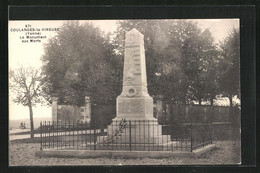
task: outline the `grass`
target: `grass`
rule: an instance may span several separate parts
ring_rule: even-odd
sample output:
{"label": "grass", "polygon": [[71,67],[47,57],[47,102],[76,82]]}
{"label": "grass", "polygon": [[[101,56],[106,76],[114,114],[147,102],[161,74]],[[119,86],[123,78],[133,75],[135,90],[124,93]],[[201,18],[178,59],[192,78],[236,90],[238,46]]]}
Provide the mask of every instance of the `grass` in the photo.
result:
{"label": "grass", "polygon": [[221,141],[215,142],[216,148],[202,155],[198,158],[177,158],[173,156],[172,158],[147,158],[145,157],[141,159],[110,158],[98,158],[94,159],[92,158],[88,159],[70,158],[42,158],[35,156],[35,152],[40,149],[39,139],[28,139],[24,140],[17,140],[9,142],[9,166],[38,166],[71,165],[206,165],[239,164],[240,162],[240,155],[241,147],[240,141]]}

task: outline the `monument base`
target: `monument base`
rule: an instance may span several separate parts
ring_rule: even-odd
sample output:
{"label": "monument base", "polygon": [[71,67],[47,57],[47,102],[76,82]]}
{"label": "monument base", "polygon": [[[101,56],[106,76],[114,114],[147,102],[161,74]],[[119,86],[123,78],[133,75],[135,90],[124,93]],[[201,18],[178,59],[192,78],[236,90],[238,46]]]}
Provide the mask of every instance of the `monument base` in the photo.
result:
{"label": "monument base", "polygon": [[100,143],[105,143],[103,144],[114,142],[112,143],[125,144],[155,144],[160,145],[166,143],[170,141],[170,135],[162,135],[162,126],[158,124],[157,120],[155,118],[139,119],[140,120],[132,119],[126,119],[125,123],[122,119],[120,120],[119,118],[115,118],[109,126],[108,125],[107,132],[107,136],[101,136],[99,137],[97,142]]}

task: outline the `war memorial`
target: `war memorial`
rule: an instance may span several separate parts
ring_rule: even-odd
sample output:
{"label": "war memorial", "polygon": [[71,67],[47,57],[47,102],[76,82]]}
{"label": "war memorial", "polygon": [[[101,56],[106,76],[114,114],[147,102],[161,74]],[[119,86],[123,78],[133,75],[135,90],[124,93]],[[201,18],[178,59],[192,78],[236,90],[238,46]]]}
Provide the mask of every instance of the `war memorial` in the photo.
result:
{"label": "war memorial", "polygon": [[[161,144],[162,141],[170,141],[167,137],[162,135],[162,127],[158,124],[157,120],[153,116],[153,101],[152,97],[148,94],[147,85],[146,69],[145,58],[144,40],[143,35],[139,31],[134,28],[130,31],[126,33],[125,45],[124,66],[123,85],[122,92],[117,98],[117,114],[112,123],[108,128],[108,135],[114,132],[112,126],[116,126],[118,122],[123,119],[127,121],[132,121],[131,132],[132,143],[139,144],[145,143],[149,144]],[[127,125],[124,133],[128,134],[122,134],[120,138],[129,138],[129,125]],[[129,141],[129,139],[118,139],[117,141],[120,143]],[[164,140],[161,138],[165,138]]]}
{"label": "war memorial", "polygon": [[[126,33],[124,59],[123,84],[122,93],[117,97],[116,104],[116,115],[111,124],[107,126],[103,134],[101,129],[93,129],[88,130],[84,123],[60,122],[57,118],[57,98],[53,98],[54,102],[52,110],[53,120],[57,120],[52,125],[45,122],[41,124],[41,150],[36,152],[36,155],[42,157],[78,157],[82,158],[97,157],[149,157],[196,157],[216,146],[212,142],[211,125],[205,124],[199,133],[191,124],[187,124],[174,129],[169,126],[165,126],[158,124],[158,120],[153,117],[153,99],[148,93],[145,58],[144,37],[139,31],[134,28]],[[91,114],[89,108],[87,114]],[[198,134],[203,137],[198,138]],[[163,133],[163,128],[165,129]]]}

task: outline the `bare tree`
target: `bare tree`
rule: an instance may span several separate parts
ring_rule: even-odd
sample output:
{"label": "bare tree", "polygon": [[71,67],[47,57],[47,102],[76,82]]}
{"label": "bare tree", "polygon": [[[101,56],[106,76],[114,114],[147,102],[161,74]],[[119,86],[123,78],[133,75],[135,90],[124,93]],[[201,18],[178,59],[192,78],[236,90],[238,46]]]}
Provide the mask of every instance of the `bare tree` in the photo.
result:
{"label": "bare tree", "polygon": [[20,67],[12,71],[11,69],[9,72],[9,86],[10,90],[14,96],[13,101],[24,106],[28,106],[30,115],[31,139],[32,138],[34,137],[33,110],[32,107],[37,103],[41,102],[41,96],[40,98],[41,93],[42,79],[40,69],[38,69],[31,67]]}

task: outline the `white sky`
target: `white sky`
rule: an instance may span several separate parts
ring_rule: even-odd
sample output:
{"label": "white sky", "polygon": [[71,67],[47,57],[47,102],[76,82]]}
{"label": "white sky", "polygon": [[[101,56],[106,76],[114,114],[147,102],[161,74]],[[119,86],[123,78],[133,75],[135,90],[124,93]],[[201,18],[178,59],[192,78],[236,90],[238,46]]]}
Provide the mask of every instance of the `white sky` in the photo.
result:
{"label": "white sky", "polygon": [[[54,31],[41,31],[41,36],[47,36],[47,39],[43,39],[41,43],[33,42],[35,43],[21,43],[20,37],[25,35],[26,32],[11,32],[11,29],[25,28],[25,24],[30,24],[32,28],[59,28],[65,21],[61,20],[51,21],[50,20],[46,21],[42,20],[43,21],[9,21],[9,68],[14,69],[21,65],[25,66],[29,66],[40,67],[42,64],[40,59],[44,52],[43,47],[44,43],[47,43],[47,40],[58,33]],[[239,19],[196,19],[192,21],[198,22],[198,26],[203,30],[209,28],[214,38],[216,43],[224,39],[232,29],[234,27],[239,28]],[[28,108],[20,105],[17,105],[11,102],[11,99],[9,99],[9,119],[22,119],[29,118],[29,113]],[[102,30],[106,32],[111,32],[115,31],[116,27],[116,20],[91,20],[79,22],[91,22]],[[51,117],[51,108],[38,105],[37,107],[33,109],[34,113],[34,117]]]}

